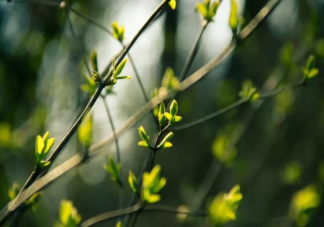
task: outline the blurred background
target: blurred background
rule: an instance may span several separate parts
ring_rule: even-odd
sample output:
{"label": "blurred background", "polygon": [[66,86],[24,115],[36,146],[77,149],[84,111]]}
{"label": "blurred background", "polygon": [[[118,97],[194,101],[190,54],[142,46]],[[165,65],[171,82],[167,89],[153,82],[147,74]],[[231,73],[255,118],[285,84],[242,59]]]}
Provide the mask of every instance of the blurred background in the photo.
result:
{"label": "blurred background", "polygon": [[[302,88],[286,91],[266,100],[243,106],[219,117],[191,129],[175,132],[172,148],[159,152],[156,161],[162,168],[162,175],[167,178],[167,185],[161,192],[162,199],[160,203],[176,207],[184,205],[193,210],[205,209],[212,198],[222,191],[228,191],[236,184],[240,184],[243,198],[237,214],[237,220],[227,226],[292,226],[287,219],[293,194],[310,185],[315,185],[319,196],[319,204],[310,217],[307,226],[324,226],[324,197],[321,192],[324,181],[323,133],[324,129],[324,104],[323,73],[319,75]],[[58,7],[59,1],[52,0],[53,6],[45,4],[0,0],[0,204],[2,208],[9,202],[8,191],[15,182],[23,185],[34,167],[34,151],[35,137],[49,130],[51,137],[56,137],[56,144],[62,139],[79,112],[86,94],[79,89],[88,73],[84,63],[89,64],[91,51],[95,50],[98,54],[98,64],[100,73],[122,47],[116,40],[100,29],[74,13]],[[324,0],[283,0],[270,17],[218,67],[203,80],[181,94],[178,99],[179,113],[184,119],[179,125],[184,124],[226,107],[239,99],[238,94],[245,79],[251,79],[257,88],[266,91],[299,81],[302,77],[301,69],[310,54],[315,54],[320,72],[324,71]],[[165,69],[170,66],[178,76],[201,29],[201,20],[195,9],[197,0],[177,0],[178,5],[175,11],[169,9],[145,31],[130,51],[148,95],[160,85]],[[116,157],[115,145],[102,148],[100,155],[84,165],[69,172],[45,189],[36,211],[27,211],[20,217],[19,226],[52,226],[58,219],[58,207],[62,199],[71,199],[84,220],[98,214],[117,209],[119,205],[118,187],[103,168],[108,156]],[[160,2],[159,0],[97,0],[93,1],[71,0],[68,4],[108,28],[114,20],[125,26],[125,43],[129,42]],[[231,39],[232,33],[228,24],[230,0],[223,0],[213,23],[209,25],[202,39],[202,45],[190,70],[191,74],[224,49]],[[123,71],[134,79],[119,82],[106,100],[117,128],[145,103],[144,99],[130,63]],[[153,138],[157,132],[152,117],[148,115],[120,138],[122,166],[125,182],[130,170],[138,174],[145,159],[149,154],[146,149],[136,146],[139,139],[137,128],[142,124]],[[204,219],[189,219],[178,221],[174,215],[150,212],[139,217],[137,226],[208,226]],[[94,109],[94,143],[111,134],[112,130],[102,100],[98,99]],[[265,4],[266,0],[240,0],[239,8],[246,25]],[[52,166],[56,166],[82,150],[75,135]],[[123,207],[128,206],[132,192],[127,186],[123,193]],[[113,220],[97,226],[114,226],[117,220]]]}

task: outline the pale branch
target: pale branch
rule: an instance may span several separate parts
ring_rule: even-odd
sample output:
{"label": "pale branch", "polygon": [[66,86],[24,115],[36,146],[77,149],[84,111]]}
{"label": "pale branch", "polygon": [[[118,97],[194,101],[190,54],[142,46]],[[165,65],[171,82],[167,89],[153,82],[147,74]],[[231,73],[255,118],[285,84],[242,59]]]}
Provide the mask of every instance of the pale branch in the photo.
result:
{"label": "pale branch", "polygon": [[117,136],[116,133],[115,125],[114,124],[110,110],[108,106],[108,104],[105,98],[107,97],[103,96],[102,95],[102,100],[104,104],[104,107],[106,111],[109,121],[112,131],[115,141],[116,148],[117,160],[118,163],[121,163],[121,159],[120,150],[119,141]]}
{"label": "pale branch", "polygon": [[[177,127],[172,128],[171,130],[177,131],[181,131],[187,129],[200,125],[228,112],[237,108],[247,103],[249,103],[249,100],[247,100],[241,99],[225,108],[210,114],[197,120],[191,122]],[[259,95],[259,99],[265,99],[270,98],[284,91],[288,90],[304,85],[304,80],[302,81],[297,83],[291,84],[267,93],[261,94]]]}
{"label": "pale branch", "polygon": [[189,71],[197,54],[200,47],[201,41],[201,40],[206,29],[210,22],[209,21],[205,21],[207,22],[202,25],[202,28],[194,45],[193,48],[188,56],[179,76],[179,81],[181,81],[186,78]]}
{"label": "pale branch", "polygon": [[9,3],[19,3],[30,4],[45,5],[50,6],[54,6],[58,7],[61,3],[61,2],[50,1],[42,0],[44,1],[38,0],[9,0],[11,1],[5,0],[0,0],[0,2]]}
{"label": "pale branch", "polygon": [[182,211],[174,207],[163,205],[151,205],[147,207],[144,208],[143,205],[139,204],[134,204],[136,205],[132,206],[122,209],[101,214],[91,218],[81,223],[81,227],[88,227],[93,226],[112,219],[124,216],[141,211],[142,212],[160,212],[172,214],[177,215],[182,214],[180,215],[185,215],[193,217],[206,217],[207,213],[204,211],[197,211],[193,212],[187,211],[189,212]]}

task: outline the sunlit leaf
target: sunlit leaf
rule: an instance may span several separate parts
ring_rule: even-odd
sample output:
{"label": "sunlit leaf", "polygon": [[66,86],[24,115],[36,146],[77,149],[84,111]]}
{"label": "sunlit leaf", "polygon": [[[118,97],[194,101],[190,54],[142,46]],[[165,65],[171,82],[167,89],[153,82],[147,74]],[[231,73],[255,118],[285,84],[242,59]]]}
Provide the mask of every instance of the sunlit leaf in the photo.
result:
{"label": "sunlit leaf", "polygon": [[240,192],[240,187],[241,186],[237,185],[233,187],[229,193],[220,193],[215,197],[211,203],[208,208],[209,217],[211,221],[214,226],[220,226],[231,221],[236,219],[236,211],[240,202],[241,201],[243,196]]}
{"label": "sunlit leaf", "polygon": [[81,221],[81,217],[78,213],[76,208],[74,207],[72,201],[62,200],[60,204],[59,211],[59,219],[61,223],[62,223],[64,227],[76,227]]}
{"label": "sunlit leaf", "polygon": [[172,10],[175,10],[176,8],[176,4],[177,6],[176,1],[177,0],[173,0],[169,1],[169,4]]}
{"label": "sunlit leaf", "polygon": [[229,24],[233,32],[236,33],[239,23],[238,6],[237,0],[231,0],[231,8],[230,13]]}
{"label": "sunlit leaf", "polygon": [[139,187],[137,179],[135,175],[130,171],[129,174],[128,181],[131,188],[133,192],[138,193],[139,193]]}
{"label": "sunlit leaf", "polygon": [[89,148],[92,142],[92,138],[93,124],[93,116],[90,114],[89,116],[85,118],[79,127],[78,132],[78,137],[79,141],[86,147],[87,150]]}
{"label": "sunlit leaf", "polygon": [[306,226],[308,223],[310,216],[311,215],[313,210],[317,208],[320,204],[321,199],[317,189],[313,184],[302,189],[294,194],[292,198],[290,209],[290,217],[295,221],[297,225],[302,226]]}

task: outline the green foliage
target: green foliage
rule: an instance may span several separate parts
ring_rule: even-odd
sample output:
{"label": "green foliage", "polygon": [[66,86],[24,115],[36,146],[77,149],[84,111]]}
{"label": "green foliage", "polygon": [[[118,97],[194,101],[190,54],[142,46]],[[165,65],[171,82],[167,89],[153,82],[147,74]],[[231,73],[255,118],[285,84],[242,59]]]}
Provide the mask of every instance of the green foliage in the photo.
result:
{"label": "green foliage", "polygon": [[89,116],[85,118],[81,124],[78,129],[78,136],[79,142],[81,142],[85,147],[87,149],[89,148],[92,142],[93,123],[93,117],[91,113]]}
{"label": "green foliage", "polygon": [[309,220],[312,211],[320,205],[320,201],[321,199],[317,189],[314,185],[310,185],[306,187],[295,193],[292,198],[290,209],[290,217],[295,221],[297,225],[302,226],[306,226]]}
{"label": "green foliage", "polygon": [[178,78],[176,77],[172,68],[168,67],[165,72],[162,81],[162,87],[167,88],[165,89],[170,89],[179,90],[180,88],[180,83]]}
{"label": "green foliage", "polygon": [[141,198],[142,202],[153,203],[155,203],[159,201],[161,197],[157,193],[164,187],[166,183],[166,179],[162,177],[161,179],[160,175],[161,167],[158,165],[154,167],[150,173],[146,172],[143,175],[143,181],[140,191],[139,188],[138,181],[132,172],[129,172],[128,182],[133,192],[141,195]]}
{"label": "green foliage", "polygon": [[166,119],[164,115],[164,114],[166,110],[164,102],[162,102],[159,107],[158,114],[158,120],[160,127],[164,127],[163,126],[165,123]]}
{"label": "green foliage", "polygon": [[[37,205],[38,202],[41,197],[42,193],[40,192],[33,194],[24,204],[26,209],[31,209],[32,211],[36,211]],[[8,196],[11,201],[13,201],[17,196],[20,191],[20,187],[18,183],[14,182],[12,186],[8,191]]]}
{"label": "green foliage", "polygon": [[125,37],[124,38],[125,31],[125,27],[121,25],[118,24],[118,22],[114,22],[111,24],[114,38],[120,41],[123,41]]}
{"label": "green foliage", "polygon": [[219,193],[213,200],[209,206],[208,211],[210,220],[214,226],[220,226],[228,222],[236,219],[236,211],[238,208],[238,206],[243,197],[241,193],[240,192],[240,187],[241,186],[237,185],[233,187],[229,193]]}
{"label": "green foliage", "polygon": [[209,0],[204,0],[204,1],[202,4],[201,2],[197,3],[197,9],[203,19],[204,20],[210,22],[208,21],[212,21],[217,12],[219,6],[221,2],[222,1],[218,0],[214,1],[211,5],[211,1]]}
{"label": "green foliage", "polygon": [[169,5],[173,11],[174,10],[176,9],[176,4],[177,6],[176,1],[177,0],[171,0],[169,1]]}
{"label": "green foliage", "polygon": [[90,58],[92,69],[93,70],[97,72],[99,71],[98,68],[97,53],[96,51],[92,51],[90,55]]}
{"label": "green foliage", "polygon": [[11,127],[9,123],[5,122],[0,122],[0,147],[2,147],[6,148],[10,146],[11,144]]}
{"label": "green foliage", "polygon": [[259,93],[258,93],[256,88],[253,85],[252,81],[250,80],[245,80],[242,85],[241,92],[240,90],[239,96],[244,100],[248,102],[252,102],[256,101],[259,97]]}
{"label": "green foliage", "polygon": [[121,170],[121,163],[117,163],[117,165],[111,157],[109,157],[108,160],[108,164],[106,164],[104,165],[104,169],[110,174],[111,178],[111,180],[118,183],[119,184],[121,184],[120,174]]}
{"label": "green foliage", "polygon": [[139,188],[138,181],[135,175],[130,171],[129,174],[128,181],[131,188],[134,193],[139,194],[140,192]]}
{"label": "green foliage", "polygon": [[173,100],[170,106],[169,113],[167,112],[164,113],[164,117],[169,121],[169,124],[172,124],[178,122],[182,120],[182,117],[177,115],[178,111],[178,105],[176,100]]}
{"label": "green foliage", "polygon": [[300,178],[302,172],[301,167],[299,163],[295,161],[289,163],[284,169],[281,174],[281,179],[284,183],[289,184],[293,184],[297,182]]}
{"label": "green foliage", "polygon": [[20,188],[19,184],[15,182],[15,184],[14,182],[12,186],[8,191],[8,196],[11,201],[15,199],[18,194],[20,190]]}
{"label": "green foliage", "polygon": [[116,227],[123,227],[122,222],[120,221],[118,221],[115,226]]}
{"label": "green foliage", "polygon": [[28,210],[29,207],[32,211],[36,211],[37,207],[37,204],[42,195],[42,194],[43,193],[39,192],[34,194],[25,202],[25,205]]}
{"label": "green foliage", "polygon": [[231,0],[231,7],[229,20],[229,24],[234,34],[238,33],[237,32],[238,27],[240,22],[238,9],[238,5],[237,0]]}
{"label": "green foliage", "polygon": [[120,75],[122,72],[128,61],[127,57],[126,59],[124,59],[116,68],[115,61],[114,59],[113,62],[113,74],[109,85],[115,85],[117,82],[117,80],[127,79],[131,79],[131,77],[129,76],[120,76]]}
{"label": "green foliage", "polygon": [[214,140],[212,147],[212,153],[217,160],[225,164],[230,164],[232,160],[236,157],[237,151],[235,147],[233,145],[230,139],[225,133],[222,132],[217,135],[217,136]]}
{"label": "green foliage", "polygon": [[138,145],[144,147],[150,147],[150,138],[147,134],[143,126],[141,126],[138,128],[138,132],[140,136],[142,139],[142,141],[138,142]]}
{"label": "green foliage", "polygon": [[166,178],[160,177],[160,173],[161,167],[157,164],[152,170],[150,173],[146,172],[143,175],[143,180],[141,192],[142,194],[142,199],[144,202],[153,203],[157,202],[162,198],[157,193],[165,186],[166,182]]}
{"label": "green foliage", "polygon": [[305,75],[305,80],[307,80],[311,79],[319,74],[319,69],[317,68],[315,68],[316,61],[314,56],[313,55],[309,57],[306,65],[303,69],[304,77]]}
{"label": "green foliage", "polygon": [[61,222],[56,225],[58,227],[74,227],[78,226],[81,221],[81,217],[78,213],[76,208],[74,207],[72,202],[67,200],[62,200],[60,204],[59,211],[59,221]]}
{"label": "green foliage", "polygon": [[171,148],[173,146],[171,142],[170,142],[173,137],[174,133],[173,135],[173,132],[169,132],[164,138],[160,144],[159,144],[157,148],[159,149],[160,148],[166,149],[167,148]]}
{"label": "green foliage", "polygon": [[42,138],[39,134],[36,138],[35,145],[35,150],[36,166],[39,168],[43,168],[49,165],[50,163],[50,161],[48,161],[44,160],[44,159],[53,146],[55,141],[54,137],[49,139],[49,132],[46,132]]}
{"label": "green foliage", "polygon": [[288,68],[292,65],[293,65],[293,55],[294,47],[292,43],[287,43],[289,44],[284,45],[281,50],[280,53],[280,60],[283,65]]}
{"label": "green foliage", "polygon": [[85,80],[86,83],[81,85],[80,87],[82,91],[87,92],[91,95],[93,95],[95,92],[97,88],[97,83],[95,82],[94,77],[89,78],[86,76],[84,76]]}

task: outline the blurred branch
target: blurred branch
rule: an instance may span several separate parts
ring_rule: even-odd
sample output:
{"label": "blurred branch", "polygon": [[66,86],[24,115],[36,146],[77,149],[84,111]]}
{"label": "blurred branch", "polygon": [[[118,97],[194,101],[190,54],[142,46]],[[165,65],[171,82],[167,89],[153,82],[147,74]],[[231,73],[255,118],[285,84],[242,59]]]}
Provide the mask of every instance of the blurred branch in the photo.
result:
{"label": "blurred branch", "polygon": [[196,217],[206,217],[207,215],[208,214],[204,211],[188,212],[181,211],[176,208],[170,206],[162,205],[151,205],[147,208],[143,208],[143,206],[139,204],[135,204],[135,205],[130,207],[118,210],[105,213],[91,218],[81,223],[81,227],[88,227],[96,225],[114,218],[116,218],[120,217],[140,211],[143,212],[162,212],[172,214],[179,214],[191,216]]}
{"label": "blurred branch", "polygon": [[121,163],[120,150],[118,136],[117,138],[115,127],[110,110],[108,106],[108,104],[106,100],[104,99],[107,97],[103,96],[102,95],[102,100],[104,104],[105,109],[110,123],[112,131],[115,141],[116,148],[117,160],[118,163]]}
{"label": "blurred branch", "polygon": [[202,26],[202,28],[194,45],[193,48],[190,53],[179,76],[179,81],[181,81],[186,78],[187,75],[197,54],[200,47],[201,41],[201,40],[206,29],[210,22],[211,21],[206,21]]}
{"label": "blurred branch", "polygon": [[[172,128],[172,130],[177,131],[179,131],[191,128],[200,125],[213,119],[228,112],[237,108],[247,103],[249,103],[249,100],[246,100],[242,99],[238,101],[221,110],[217,111],[199,119],[189,123],[182,125],[181,126]],[[305,84],[305,80],[301,80],[303,81],[299,82],[282,87],[270,92],[264,94],[260,94],[259,99],[265,99],[270,98],[284,91],[296,88],[301,86]]]}
{"label": "blurred branch", "polygon": [[50,6],[60,6],[61,2],[48,1],[44,0],[43,1],[39,0],[9,0],[11,1],[5,0],[0,0],[0,2],[11,3],[17,3],[34,4],[40,4]]}

